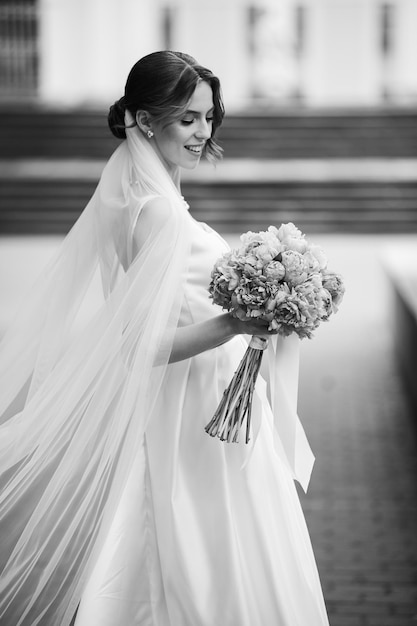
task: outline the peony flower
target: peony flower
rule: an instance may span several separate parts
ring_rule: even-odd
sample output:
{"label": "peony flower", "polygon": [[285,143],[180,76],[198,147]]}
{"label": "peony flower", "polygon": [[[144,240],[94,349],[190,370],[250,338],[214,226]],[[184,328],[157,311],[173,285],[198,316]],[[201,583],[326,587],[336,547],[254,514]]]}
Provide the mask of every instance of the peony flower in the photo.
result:
{"label": "peony flower", "polygon": [[240,236],[242,244],[240,250],[243,255],[254,254],[258,259],[262,259],[264,263],[267,259],[271,260],[282,250],[282,245],[274,234],[268,231],[262,231],[256,234],[250,231]]}
{"label": "peony flower", "polygon": [[293,250],[303,254],[307,251],[308,247],[308,245],[307,241],[303,238],[287,237],[285,240],[285,245],[287,249]]}
{"label": "peony flower", "polygon": [[288,240],[300,239],[304,240],[304,236],[302,233],[292,222],[286,224],[282,224],[277,231],[276,235],[280,241],[287,244]]}
{"label": "peony flower", "polygon": [[323,275],[323,286],[330,294],[332,300],[333,308],[336,313],[341,302],[342,302],[345,291],[345,287],[343,279],[340,275],[335,273],[329,272],[325,272]]}
{"label": "peony flower", "polygon": [[322,314],[322,318],[323,320],[327,320],[330,316],[333,311],[333,302],[332,297],[330,293],[327,289],[322,289],[321,292],[321,304],[323,312]]}
{"label": "peony flower", "polygon": [[263,242],[262,232],[259,232],[255,233],[251,231],[248,231],[248,232],[241,235],[240,239],[244,247],[250,247],[253,245],[258,245]]}
{"label": "peony flower", "polygon": [[272,261],[279,251],[278,246],[274,246],[266,243],[261,243],[257,248],[252,251],[256,254],[257,258],[262,262],[262,265],[271,261]]}
{"label": "peony flower", "polygon": [[320,272],[321,267],[319,262],[316,256],[312,254],[311,250],[307,250],[303,256],[306,264],[308,268],[308,272],[311,273],[316,273]]}
{"label": "peony flower", "polygon": [[270,225],[267,230],[268,233],[272,235],[276,238],[278,239],[278,230],[275,226],[271,225]]}
{"label": "peony flower", "polygon": [[302,254],[293,250],[286,250],[281,255],[281,262],[285,268],[285,281],[293,285],[299,284],[305,281],[308,276],[308,266],[305,261]]}
{"label": "peony flower", "polygon": [[314,244],[310,244],[308,249],[310,254],[314,257],[319,265],[320,269],[323,270],[327,267],[327,258],[323,250],[320,246]]}
{"label": "peony flower", "polygon": [[265,265],[263,269],[263,273],[267,280],[278,282],[284,278],[286,271],[284,266],[281,262],[277,261],[271,261]]}

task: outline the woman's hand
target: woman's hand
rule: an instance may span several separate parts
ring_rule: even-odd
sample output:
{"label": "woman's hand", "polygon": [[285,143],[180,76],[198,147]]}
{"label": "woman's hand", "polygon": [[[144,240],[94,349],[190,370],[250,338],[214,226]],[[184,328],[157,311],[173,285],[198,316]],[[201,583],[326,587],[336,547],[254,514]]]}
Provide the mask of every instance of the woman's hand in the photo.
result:
{"label": "woman's hand", "polygon": [[258,318],[249,318],[246,320],[241,320],[236,318],[229,314],[230,318],[230,322],[233,334],[240,334],[255,335],[268,338],[269,337],[277,334],[278,330],[268,330],[269,322]]}

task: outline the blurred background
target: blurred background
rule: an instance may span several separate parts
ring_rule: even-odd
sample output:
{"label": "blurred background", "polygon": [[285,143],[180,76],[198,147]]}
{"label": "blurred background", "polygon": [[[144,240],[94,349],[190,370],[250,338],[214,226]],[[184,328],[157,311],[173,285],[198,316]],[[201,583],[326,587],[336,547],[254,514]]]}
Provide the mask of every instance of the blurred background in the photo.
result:
{"label": "blurred background", "polygon": [[107,129],[107,107],[122,95],[128,71],[141,56],[160,48],[186,51],[216,73],[222,81],[227,116],[219,135],[225,158],[215,167],[203,162],[195,172],[184,172],[183,192],[195,217],[218,229],[234,246],[240,233],[291,220],[326,251],[332,268],[345,275],[347,291],[341,311],[310,340],[302,343],[299,410],[318,460],[307,497],[300,493],[314,545],[332,626],[398,626],[417,624],[417,389],[417,0],[0,0],[0,334],[4,333],[35,277],[53,254],[91,196],[107,158],[118,144]]}

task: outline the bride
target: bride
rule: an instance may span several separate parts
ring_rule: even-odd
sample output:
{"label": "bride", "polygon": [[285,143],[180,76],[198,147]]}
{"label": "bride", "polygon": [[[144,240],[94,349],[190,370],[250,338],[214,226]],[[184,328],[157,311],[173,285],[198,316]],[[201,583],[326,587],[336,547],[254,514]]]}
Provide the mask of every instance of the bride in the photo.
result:
{"label": "bride", "polygon": [[[219,80],[190,56],[162,50],[138,60],[128,76],[124,96],[110,108],[109,127],[122,141],[106,165],[95,193],[54,258],[39,279],[2,343],[0,408],[1,532],[0,624],[6,626],[230,626],[327,626],[328,622],[317,570],[294,479],[306,489],[314,460],[296,413],[298,339],[273,336],[261,322],[241,321],[226,314],[209,300],[208,287],[213,264],[228,248],[224,240],[206,224],[195,221],[180,191],[180,170],[195,168],[203,155],[214,161],[222,153],[214,138],[224,116]],[[253,422],[258,430],[249,443],[224,443],[204,432],[247,346],[247,334],[270,337],[263,371],[257,382],[253,402]],[[94,312],[87,304],[98,275],[102,283],[102,298]]]}

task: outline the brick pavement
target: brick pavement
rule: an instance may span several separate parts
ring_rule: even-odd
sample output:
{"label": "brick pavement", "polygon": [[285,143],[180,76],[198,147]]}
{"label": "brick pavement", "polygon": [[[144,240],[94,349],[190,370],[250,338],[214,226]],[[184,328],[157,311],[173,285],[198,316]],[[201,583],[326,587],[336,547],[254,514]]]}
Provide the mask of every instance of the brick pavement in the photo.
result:
{"label": "brick pavement", "polygon": [[[317,458],[308,495],[301,495],[321,575],[331,626],[417,626],[417,417],[409,408],[395,365],[390,327],[389,291],[379,264],[379,256],[386,246],[413,245],[417,251],[417,236],[376,237],[372,236],[315,235],[312,240],[323,245],[334,268],[346,275],[347,291],[343,305],[332,321],[318,330],[315,340],[302,343],[299,411]],[[30,282],[45,260],[57,244],[54,238],[17,240],[11,246],[0,245],[0,268],[14,268],[15,275],[0,271],[0,287],[14,306],[21,290],[23,277]],[[21,255],[23,247],[30,257],[30,262]],[[3,311],[4,321],[10,317],[9,309]]]}
{"label": "brick pavement", "polygon": [[411,626],[417,623],[417,419],[410,407],[397,371],[391,334],[390,291],[379,261],[386,245],[413,245],[417,253],[417,238],[404,236],[392,239],[364,236],[328,236],[319,238],[334,267],[346,274],[347,290],[342,308],[329,324],[318,330],[314,341],[303,342],[300,384],[299,411],[317,458],[309,493],[302,499],[322,580],[331,626]]}

